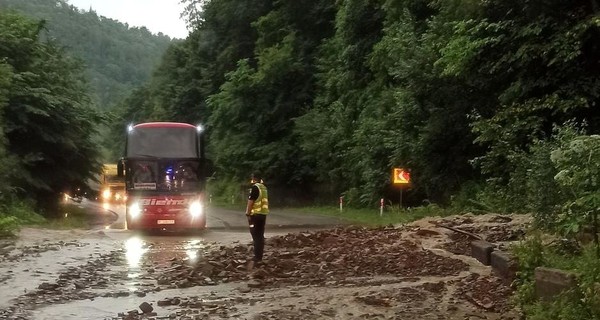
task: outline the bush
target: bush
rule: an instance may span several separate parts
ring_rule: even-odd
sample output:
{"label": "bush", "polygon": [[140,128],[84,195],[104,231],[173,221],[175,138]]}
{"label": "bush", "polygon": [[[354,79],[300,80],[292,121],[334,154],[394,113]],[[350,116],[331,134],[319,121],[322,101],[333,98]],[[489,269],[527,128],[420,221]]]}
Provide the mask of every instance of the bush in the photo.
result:
{"label": "bush", "polygon": [[559,170],[550,155],[563,145],[581,133],[573,124],[568,123],[564,126],[555,128],[554,133],[550,138],[534,140],[526,150],[517,150],[507,157],[513,169],[505,178],[491,178],[476,196],[473,202],[481,208],[492,212],[507,213],[532,213],[536,226],[552,230],[559,223],[561,207],[567,201],[568,195],[560,186],[555,177]]}
{"label": "bush", "polygon": [[26,202],[14,200],[7,200],[5,199],[3,204],[0,204],[0,236],[5,237],[14,235],[19,229],[23,225],[39,224],[45,221],[43,217],[35,213],[32,208],[33,208],[32,204]]}
{"label": "bush", "polygon": [[[595,257],[595,248],[591,246],[584,247],[579,254],[571,247],[569,242],[558,239],[548,243],[543,242],[541,233],[537,232],[528,236],[525,241],[514,247],[513,251],[519,262],[519,270],[517,282],[517,293],[515,297],[517,304],[522,307],[527,319],[551,320],[556,319],[574,320],[579,319],[600,319],[600,303],[598,282],[600,278],[600,260]],[[576,290],[562,294],[551,302],[545,301],[539,301],[535,300],[534,269],[541,266],[576,272],[579,285]]]}
{"label": "bush", "polygon": [[589,136],[579,135],[575,137],[568,136],[562,140],[561,146],[552,152],[552,161],[560,171],[554,177],[568,198],[564,202],[559,219],[559,227],[564,235],[572,238],[589,226],[596,246],[596,256],[600,259],[600,246],[598,235],[600,227],[600,136],[596,135]]}
{"label": "bush", "polygon": [[12,216],[0,215],[0,237],[6,237],[13,236],[16,231],[17,231],[19,227],[19,223],[17,218]]}

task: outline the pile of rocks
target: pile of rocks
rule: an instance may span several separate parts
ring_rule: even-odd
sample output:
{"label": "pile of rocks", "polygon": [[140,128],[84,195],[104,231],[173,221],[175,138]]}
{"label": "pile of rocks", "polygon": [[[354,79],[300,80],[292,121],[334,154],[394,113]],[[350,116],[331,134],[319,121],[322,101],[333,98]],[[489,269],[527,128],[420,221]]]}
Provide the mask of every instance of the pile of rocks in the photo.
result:
{"label": "pile of rocks", "polygon": [[444,276],[457,275],[461,272],[468,269],[466,264],[459,260],[441,256],[416,246],[414,242],[403,239],[399,230],[392,228],[371,229],[359,227],[348,227],[307,233],[289,234],[268,239],[266,249],[267,253],[264,262],[248,272],[247,259],[250,255],[251,245],[238,245],[234,247],[222,247],[218,250],[206,253],[201,262],[193,266],[182,260],[173,261],[171,266],[156,272],[161,275],[157,280],[159,284],[186,287],[197,285],[210,285],[220,282],[227,282],[253,279],[256,286],[311,285],[332,282],[340,283],[358,277],[370,277],[384,275],[405,277],[428,276]]}

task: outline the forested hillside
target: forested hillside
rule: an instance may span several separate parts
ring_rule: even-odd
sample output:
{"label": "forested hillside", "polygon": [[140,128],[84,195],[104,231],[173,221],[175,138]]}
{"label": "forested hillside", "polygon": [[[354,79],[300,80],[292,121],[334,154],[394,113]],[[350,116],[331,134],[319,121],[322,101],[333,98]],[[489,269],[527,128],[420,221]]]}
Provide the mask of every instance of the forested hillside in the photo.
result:
{"label": "forested hillside", "polygon": [[[280,1],[266,0],[187,0],[189,20],[197,24],[194,33],[184,42],[171,47],[162,61],[161,71],[119,107],[125,120],[136,121],[165,119],[207,123],[212,156],[220,169],[218,180],[244,181],[250,170],[262,169],[275,189],[327,197],[331,201],[341,195],[355,205],[372,205],[381,197],[398,199],[390,181],[391,168],[398,166],[410,169],[414,183],[409,196],[412,205],[425,201],[441,204],[462,203],[478,210],[515,211],[556,211],[566,196],[553,178],[559,171],[549,154],[572,137],[600,132],[600,85],[598,6],[596,1],[486,1],[454,0],[444,1],[410,0]],[[118,123],[114,132],[119,135],[125,123]]]}
{"label": "forested hillside", "polygon": [[[586,141],[581,150],[595,150],[593,136],[600,131],[599,91],[600,47],[596,2],[541,1],[492,1],[364,0],[291,2],[266,0],[186,0],[188,18],[195,30],[187,39],[171,44],[154,75],[117,104],[118,120],[114,122],[111,141],[123,141],[123,129],[128,122],[172,120],[206,124],[209,137],[209,152],[218,167],[216,183],[224,185],[222,191],[245,180],[251,170],[262,170],[280,199],[310,201],[322,199],[331,202],[342,194],[350,205],[373,206],[381,196],[396,203],[398,191],[389,182],[392,167],[409,168],[413,181],[406,204],[464,205],[474,210],[543,212],[555,220],[565,201],[572,196],[554,177],[561,177],[565,159],[551,157],[574,141]],[[114,143],[113,157],[120,155],[122,144]],[[61,10],[79,15],[59,0]],[[94,17],[94,13],[84,13],[82,17]],[[11,148],[10,134],[5,131]]]}
{"label": "forested hillside", "polygon": [[146,82],[149,78],[153,70],[159,63],[162,55],[173,40],[164,34],[153,35],[145,28],[130,27],[126,24],[105,17],[99,16],[93,11],[80,11],[65,0],[0,0],[0,10],[11,9],[34,18],[46,20],[45,29],[41,36],[56,39],[57,43],[65,47],[68,52],[78,57],[84,62],[86,73],[93,91],[92,98],[101,109],[105,110],[128,95],[135,88]]}
{"label": "forested hillside", "polygon": [[[517,298],[527,319],[599,319],[600,219],[600,5],[598,0],[303,0],[185,0],[187,18],[195,30],[184,41],[173,41],[163,36],[154,37],[143,29],[133,29],[90,12],[80,13],[61,0],[0,0],[0,211],[0,232],[27,219],[33,208],[47,216],[56,215],[59,193],[86,182],[101,166],[99,147],[94,141],[99,125],[109,123],[112,160],[121,155],[126,124],[145,121],[181,121],[205,125],[209,155],[217,169],[207,186],[215,204],[238,194],[252,171],[260,170],[269,188],[269,203],[273,209],[283,205],[334,203],[342,195],[346,206],[374,208],[382,197],[397,206],[399,190],[390,181],[394,166],[408,169],[412,182],[404,194],[404,208],[395,211],[409,218],[420,212],[425,214],[472,213],[525,213],[533,215],[532,237],[514,249],[519,264]],[[534,298],[537,266],[575,270],[578,284],[544,304]],[[115,102],[116,120],[110,122],[94,104],[95,98],[103,107]],[[37,12],[46,22],[4,10],[8,5]],[[97,97],[90,95],[82,63],[86,63]],[[367,220],[381,216],[365,209]],[[513,218],[496,216],[503,223]],[[71,57],[79,51],[81,60]]]}
{"label": "forested hillside", "polygon": [[69,192],[72,188],[80,187],[100,169],[100,151],[93,139],[99,126],[106,118],[94,107],[89,94],[81,63],[70,56],[54,41],[40,40],[44,24],[20,15],[0,11],[0,179],[0,226],[15,220],[11,216],[21,214],[31,206],[37,206],[38,212],[49,215],[56,215],[60,192]]}

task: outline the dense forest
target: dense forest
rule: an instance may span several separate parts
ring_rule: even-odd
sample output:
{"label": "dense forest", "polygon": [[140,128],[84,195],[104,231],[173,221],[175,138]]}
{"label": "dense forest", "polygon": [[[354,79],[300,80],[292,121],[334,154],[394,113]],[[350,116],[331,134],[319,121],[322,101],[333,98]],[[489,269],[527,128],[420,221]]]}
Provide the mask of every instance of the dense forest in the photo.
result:
{"label": "dense forest", "polygon": [[71,5],[65,0],[0,0],[0,10],[13,10],[36,19],[45,19],[45,27],[41,37],[55,39],[66,51],[82,60],[85,66],[86,75],[93,90],[91,96],[93,101],[102,110],[107,110],[113,105],[128,95],[135,88],[146,82],[150,77],[154,68],[158,65],[164,52],[174,40],[163,34],[155,35],[145,28],[131,27],[118,21],[98,15],[94,10],[84,11],[80,10]]}
{"label": "dense forest", "polygon": [[[565,169],[588,158],[586,169],[591,177],[598,164],[582,154],[596,150],[599,127],[599,32],[596,1],[509,1],[347,0],[343,1],[185,0],[185,15],[194,30],[187,39],[171,43],[152,77],[115,105],[117,120],[111,122],[110,140],[115,160],[121,153],[125,124],[143,121],[182,121],[207,125],[209,152],[218,169],[213,182],[215,196],[237,190],[253,169],[263,171],[273,191],[273,204],[324,201],[331,203],[342,194],[350,206],[373,206],[381,196],[397,203],[397,191],[389,182],[392,167],[409,168],[413,180],[406,204],[412,206],[427,203],[464,206],[472,210],[504,212],[543,212],[550,222],[558,218],[565,202],[574,196],[575,170]],[[63,76],[77,78],[70,88],[83,91],[66,100],[72,109],[94,99],[75,83],[85,86],[76,62],[71,62],[47,31],[47,22],[25,19],[27,42],[14,41],[12,26],[4,28],[9,54],[3,54],[5,89],[2,97],[4,146],[2,159],[28,169],[3,171],[17,190],[39,178],[33,162],[44,166],[43,172],[66,163],[59,155],[50,162],[32,146],[24,146],[21,142],[43,134],[36,117],[55,117],[57,113],[38,102],[40,95],[30,97],[15,85],[23,75],[42,71],[47,59],[34,52],[28,57],[24,48],[54,52],[66,61]],[[93,160],[93,150],[86,150],[88,123],[97,123],[95,113],[62,114],[52,121],[84,121],[82,143],[65,140],[79,155]],[[581,180],[586,190],[597,184],[595,178]],[[62,145],[64,136],[44,137]],[[63,93],[54,86],[45,90],[54,95]],[[29,137],[17,128],[30,125]],[[42,99],[52,109],[57,99]],[[82,15],[99,20],[92,11]],[[581,148],[568,149],[575,140]],[[86,165],[75,177],[85,176]],[[21,64],[11,59],[30,59]],[[46,186],[42,189],[56,191],[55,186]],[[63,174],[72,176],[72,166]]]}
{"label": "dense forest", "polygon": [[212,156],[218,166],[219,181],[243,181],[250,170],[263,170],[276,191],[329,198],[330,202],[341,194],[353,205],[373,205],[380,196],[398,199],[389,180],[392,167],[408,167],[414,182],[409,200],[412,205],[425,201],[444,205],[460,201],[481,209],[511,211],[545,210],[556,207],[564,197],[553,178],[558,170],[549,155],[564,137],[599,133],[599,103],[600,41],[597,1],[488,1],[454,0],[444,1],[412,0],[279,1],[265,0],[187,0],[187,16],[195,31],[182,43],[172,45],[151,81],[130,95],[119,107],[123,122],[115,124],[115,136],[128,121],[167,120],[207,123]]}
{"label": "dense forest", "polygon": [[[161,35],[153,39],[145,29],[133,29],[90,12],[79,12],[61,0],[0,0],[0,125],[0,231],[22,223],[35,211],[49,218],[57,213],[59,193],[84,183],[98,172],[102,159],[97,137],[102,125],[111,127],[105,138],[113,160],[122,155],[125,125],[144,121],[180,121],[205,125],[209,154],[217,169],[208,185],[215,200],[227,199],[238,192],[253,170],[263,171],[273,207],[290,204],[334,203],[340,195],[348,206],[373,207],[382,196],[397,205],[398,197],[390,178],[393,167],[408,168],[412,182],[402,214],[422,210],[435,214],[453,212],[532,213],[534,220],[531,237],[515,250],[520,267],[517,296],[530,319],[599,319],[600,197],[600,8],[598,0],[443,0],[182,0],[186,8],[184,14],[193,31],[186,40],[173,41]],[[579,272],[580,288],[542,305],[533,299],[534,269],[539,266],[564,268]],[[37,19],[2,8],[9,3],[35,9]],[[579,247],[581,236],[591,236],[595,247]],[[114,104],[112,117],[97,107]],[[56,4],[56,11],[43,5]]]}
{"label": "dense forest", "polygon": [[169,46],[177,42],[162,34],[153,35],[145,28],[131,28],[120,22],[99,16],[93,11],[80,11],[63,0],[0,0],[0,180],[0,222],[11,221],[3,216],[26,212],[31,208],[47,216],[55,215],[60,194],[80,188],[85,189],[87,182],[96,176],[107,156],[99,141],[105,136],[106,126],[114,119],[109,111],[133,90],[147,82]]}
{"label": "dense forest", "polygon": [[25,208],[34,204],[45,214],[55,214],[59,194],[89,179],[100,167],[100,154],[98,146],[92,141],[99,124],[105,122],[105,117],[94,107],[80,61],[71,57],[54,41],[39,39],[45,23],[2,11],[0,15],[0,109],[0,176],[2,180],[0,187],[0,213],[14,213],[15,208]]}

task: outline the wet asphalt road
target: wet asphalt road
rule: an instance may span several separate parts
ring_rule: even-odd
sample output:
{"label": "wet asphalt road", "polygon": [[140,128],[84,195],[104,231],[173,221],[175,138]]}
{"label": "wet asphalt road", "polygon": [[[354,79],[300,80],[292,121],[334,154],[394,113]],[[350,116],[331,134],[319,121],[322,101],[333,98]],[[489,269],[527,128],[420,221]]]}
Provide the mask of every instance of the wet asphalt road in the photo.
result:
{"label": "wet asphalt road", "polygon": [[[0,320],[101,319],[109,320],[168,319],[267,319],[288,320],[311,319],[481,319],[498,320],[519,319],[518,315],[507,314],[510,288],[489,269],[473,258],[454,250],[458,243],[451,230],[439,227],[439,222],[422,221],[412,226],[370,229],[357,226],[330,228],[339,221],[323,217],[275,211],[269,218],[266,233],[267,242],[266,263],[253,268],[247,263],[252,251],[244,215],[236,210],[208,209],[208,229],[201,234],[185,235],[175,233],[141,234],[125,230],[122,221],[123,208],[84,201],[80,205],[98,219],[95,229],[56,230],[24,228],[16,241],[0,241]],[[494,227],[480,230],[501,230],[497,217],[482,217],[479,223],[494,222]],[[472,223],[474,218],[457,217],[446,221],[453,224]],[[521,228],[518,219],[513,227]],[[469,248],[468,242],[459,248]]]}
{"label": "wet asphalt road", "polygon": [[[272,229],[317,229],[330,227],[343,224],[343,221],[335,218],[315,215],[300,214],[283,210],[274,209],[268,216],[267,224],[267,228]],[[124,229],[125,209],[124,205],[118,204],[97,202],[84,199],[80,205],[84,208],[91,214],[96,216],[95,223],[95,228],[102,229]],[[247,220],[242,210],[234,210],[208,206],[206,209],[208,230],[231,231],[247,231]]]}
{"label": "wet asphalt road", "polygon": [[[20,237],[15,243],[6,243],[5,253],[0,261],[0,274],[6,275],[0,278],[0,319],[103,319],[134,306],[140,298],[132,293],[140,293],[146,284],[141,274],[150,270],[171,265],[174,260],[183,260],[193,264],[202,260],[202,256],[206,251],[237,244],[249,244],[251,240],[245,215],[240,211],[211,207],[207,208],[207,229],[200,234],[189,235],[172,232],[156,233],[139,233],[124,229],[124,205],[106,204],[85,200],[76,204],[95,217],[92,230],[50,230],[27,228],[21,232]],[[291,232],[323,229],[342,224],[339,220],[327,217],[300,214],[273,210],[267,219],[266,238]],[[45,291],[39,289],[69,280],[74,273],[80,280],[74,285],[92,290],[94,297],[71,296],[72,284]],[[231,288],[224,286],[212,290],[228,292]],[[155,299],[159,299],[161,293],[155,292]],[[121,298],[125,292],[129,298]]]}

